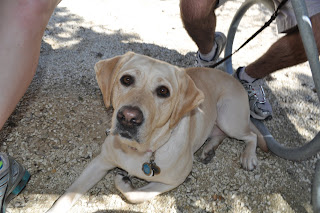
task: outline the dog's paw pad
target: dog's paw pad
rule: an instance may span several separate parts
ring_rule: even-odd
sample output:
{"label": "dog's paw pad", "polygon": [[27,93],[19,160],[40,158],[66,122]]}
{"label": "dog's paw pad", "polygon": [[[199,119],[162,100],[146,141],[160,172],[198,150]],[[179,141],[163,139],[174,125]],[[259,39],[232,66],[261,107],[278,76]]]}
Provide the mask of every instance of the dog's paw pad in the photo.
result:
{"label": "dog's paw pad", "polygon": [[207,164],[211,162],[211,161],[215,155],[215,151],[216,150],[212,149],[211,150],[207,152],[203,151],[202,156],[201,154],[200,160],[202,163]]}
{"label": "dog's paw pad", "polygon": [[116,174],[124,177],[124,176],[128,176],[128,172],[127,172],[123,170],[121,170],[119,169]]}
{"label": "dog's paw pad", "polygon": [[129,176],[127,172],[122,170],[120,170],[117,174],[115,178],[115,185],[120,191],[124,192],[129,191],[133,189],[133,185],[131,180],[131,176]]}
{"label": "dog's paw pad", "polygon": [[128,176],[124,176],[122,179],[122,180],[124,183],[132,185],[132,182],[130,177]]}

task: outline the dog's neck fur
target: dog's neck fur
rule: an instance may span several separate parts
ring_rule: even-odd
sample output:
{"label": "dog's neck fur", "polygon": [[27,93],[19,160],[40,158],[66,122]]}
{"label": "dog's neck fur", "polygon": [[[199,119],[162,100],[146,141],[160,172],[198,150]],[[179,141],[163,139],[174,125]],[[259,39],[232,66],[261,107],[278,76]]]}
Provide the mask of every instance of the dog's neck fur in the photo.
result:
{"label": "dog's neck fur", "polygon": [[168,121],[165,125],[160,128],[156,128],[154,131],[154,132],[148,140],[150,140],[150,145],[149,150],[152,152],[154,152],[164,145],[166,143],[167,143],[171,135],[172,131],[172,129],[169,129],[169,123]]}

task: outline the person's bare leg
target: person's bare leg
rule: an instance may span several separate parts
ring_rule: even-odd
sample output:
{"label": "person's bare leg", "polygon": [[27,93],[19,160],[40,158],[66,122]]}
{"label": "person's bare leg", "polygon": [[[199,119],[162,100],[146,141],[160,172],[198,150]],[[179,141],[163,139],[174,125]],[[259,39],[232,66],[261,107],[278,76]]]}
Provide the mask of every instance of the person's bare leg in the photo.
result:
{"label": "person's bare leg", "polygon": [[180,0],[180,6],[181,18],[185,28],[189,35],[197,45],[201,53],[206,54],[210,52],[214,44],[214,36],[216,25],[216,17],[214,11],[215,7],[217,3],[217,0]]}
{"label": "person's bare leg", "polygon": [[[298,29],[297,28],[289,33],[288,33],[277,41],[269,48],[267,52],[255,61],[247,66],[238,68],[234,76],[238,78],[248,93],[249,99],[251,116],[257,119],[266,119],[272,117],[272,108],[269,102],[265,97],[265,94],[262,87],[262,81],[261,79],[272,73],[281,69],[293,66],[306,61],[307,59]],[[317,44],[318,50],[320,50],[320,13],[310,18],[313,26],[315,39]]]}
{"label": "person's bare leg", "polygon": [[0,62],[1,66],[0,75],[0,130],[8,118],[27,89],[35,73],[38,61],[40,50],[41,40],[46,26],[56,6],[61,0],[13,0],[2,0],[0,3],[0,18],[1,22],[0,27]]}
{"label": "person's bare leg", "polygon": [[[8,118],[27,89],[35,73],[38,61],[42,36],[46,26],[53,11],[60,0],[1,0],[0,3],[0,67],[0,131]],[[30,173],[20,164],[11,157],[0,151],[0,162],[2,165],[0,169],[0,181],[2,185],[0,189],[0,212],[4,211],[5,207],[9,201],[8,197],[15,196],[20,193],[27,183],[30,177]],[[18,185],[20,187],[14,187]],[[12,193],[13,189],[15,193]]]}
{"label": "person's bare leg", "polygon": [[[263,78],[271,73],[281,69],[293,66],[301,63],[307,61],[307,57],[306,56],[301,38],[298,29],[288,34],[281,38],[272,45],[265,54],[258,59],[254,62],[250,64],[245,68],[245,72],[252,78]],[[319,13],[310,18],[313,26],[314,35],[317,45],[319,52],[320,48],[320,13]]]}

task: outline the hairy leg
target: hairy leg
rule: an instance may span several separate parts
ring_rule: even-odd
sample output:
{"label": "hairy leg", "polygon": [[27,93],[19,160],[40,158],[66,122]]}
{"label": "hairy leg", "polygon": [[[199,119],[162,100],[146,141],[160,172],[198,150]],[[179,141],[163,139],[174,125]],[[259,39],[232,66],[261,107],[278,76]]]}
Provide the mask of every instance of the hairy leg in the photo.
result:
{"label": "hairy leg", "polygon": [[[254,62],[247,66],[245,71],[250,77],[257,78],[264,78],[269,74],[278,70],[296,65],[303,62],[308,61],[306,56],[301,38],[298,29],[294,30],[294,31],[287,34],[274,43],[268,50],[268,51]],[[314,35],[317,45],[319,52],[320,50],[320,13],[319,13],[310,18],[313,26]]]}
{"label": "hairy leg", "polygon": [[27,89],[35,73],[37,67],[40,50],[41,40],[46,26],[52,13],[60,0],[39,0],[19,1],[5,0],[0,2],[0,18],[1,22],[0,29],[0,62],[1,66],[0,75],[0,130]]}
{"label": "hairy leg", "polygon": [[206,54],[210,52],[214,44],[214,36],[216,24],[216,17],[214,11],[215,7],[217,3],[217,0],[180,0],[180,6],[181,18],[185,28],[189,35],[197,45],[201,53]]}

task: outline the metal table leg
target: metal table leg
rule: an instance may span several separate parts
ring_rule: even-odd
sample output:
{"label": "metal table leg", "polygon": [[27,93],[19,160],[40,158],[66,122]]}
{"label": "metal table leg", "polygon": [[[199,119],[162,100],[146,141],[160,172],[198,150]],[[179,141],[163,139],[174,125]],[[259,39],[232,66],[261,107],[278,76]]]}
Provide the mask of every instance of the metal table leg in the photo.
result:
{"label": "metal table leg", "polygon": [[[297,20],[299,30],[308,59],[319,100],[320,102],[320,66],[317,47],[315,41],[310,20],[306,8],[305,1],[299,0],[291,0]],[[276,155],[285,159],[296,161],[305,160],[311,157],[320,151],[320,132],[315,136],[313,140],[301,147],[295,148],[287,148],[283,146],[276,141],[262,122],[251,118],[252,121],[264,136],[269,149]],[[270,9],[274,10],[270,4],[271,1],[265,0],[247,0],[238,10],[233,19],[228,32],[227,41],[225,52],[225,57],[232,53],[232,45],[237,28],[245,12],[253,5],[257,3],[262,3]],[[320,161],[318,161],[316,167],[312,190],[312,201],[314,212],[320,212]],[[229,74],[233,74],[232,59],[230,58],[225,62],[226,70]]]}

